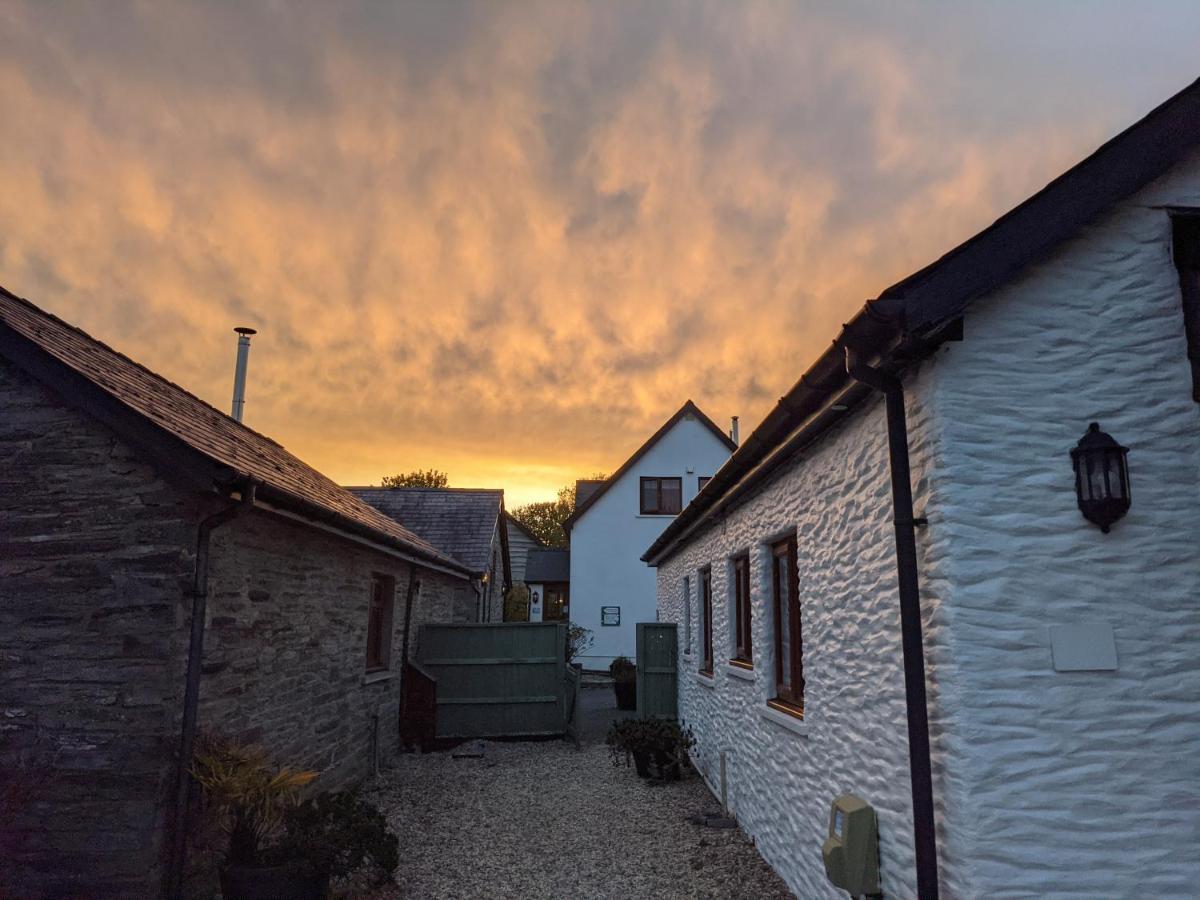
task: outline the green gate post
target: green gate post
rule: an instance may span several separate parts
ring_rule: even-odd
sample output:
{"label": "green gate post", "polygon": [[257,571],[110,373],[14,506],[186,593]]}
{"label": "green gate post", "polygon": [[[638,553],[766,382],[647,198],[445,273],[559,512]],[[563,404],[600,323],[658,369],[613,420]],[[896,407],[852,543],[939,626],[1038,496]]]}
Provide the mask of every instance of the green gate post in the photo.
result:
{"label": "green gate post", "polygon": [[654,716],[677,719],[677,628],[675,623],[636,623],[637,713],[639,718]]}

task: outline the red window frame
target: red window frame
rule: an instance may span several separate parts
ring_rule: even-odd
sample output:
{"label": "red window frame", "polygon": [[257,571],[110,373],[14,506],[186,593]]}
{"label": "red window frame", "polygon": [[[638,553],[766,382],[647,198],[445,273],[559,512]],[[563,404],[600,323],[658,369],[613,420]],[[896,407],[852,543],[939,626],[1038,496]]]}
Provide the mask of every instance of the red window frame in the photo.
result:
{"label": "red window frame", "polygon": [[733,559],[734,607],[734,655],[729,662],[749,669],[753,664],[753,654],[751,629],[750,556],[746,554]]}
{"label": "red window frame", "polygon": [[390,578],[380,575],[372,575],[368,609],[366,672],[382,671],[388,669],[388,644],[386,639],[389,635],[389,607],[395,585]]}
{"label": "red window frame", "polygon": [[[797,541],[795,535],[771,546],[772,588],[775,623],[775,676],[776,690],[772,705],[778,705],[795,714],[802,715],[804,707],[804,684],[801,613],[798,592]],[[785,659],[784,638],[786,629],[788,641],[788,652]]]}
{"label": "red window frame", "polygon": [[705,569],[700,574],[700,584],[702,603],[703,653],[700,672],[709,675],[713,673],[714,666],[712,617],[712,586],[711,569]]}

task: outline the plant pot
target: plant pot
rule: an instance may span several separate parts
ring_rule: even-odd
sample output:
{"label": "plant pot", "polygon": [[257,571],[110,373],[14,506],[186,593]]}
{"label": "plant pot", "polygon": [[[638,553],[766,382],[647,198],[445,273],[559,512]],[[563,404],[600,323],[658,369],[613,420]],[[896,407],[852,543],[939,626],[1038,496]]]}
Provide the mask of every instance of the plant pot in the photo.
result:
{"label": "plant pot", "polygon": [[253,866],[226,865],[219,870],[223,900],[278,900],[283,897],[292,900],[324,900],[328,892],[329,877],[327,873],[316,873],[291,865],[257,867]]}
{"label": "plant pot", "polygon": [[635,710],[637,701],[636,690],[636,681],[631,680],[627,681],[616,680],[613,683],[617,706],[618,710],[628,711]]}
{"label": "plant pot", "polygon": [[640,777],[647,778],[651,777],[650,765],[651,759],[651,753],[643,751],[633,751],[632,753],[637,773]]}
{"label": "plant pot", "polygon": [[654,763],[658,773],[658,777],[667,781],[677,781],[681,779],[681,774],[680,765],[677,759],[673,755],[657,751],[654,755]]}

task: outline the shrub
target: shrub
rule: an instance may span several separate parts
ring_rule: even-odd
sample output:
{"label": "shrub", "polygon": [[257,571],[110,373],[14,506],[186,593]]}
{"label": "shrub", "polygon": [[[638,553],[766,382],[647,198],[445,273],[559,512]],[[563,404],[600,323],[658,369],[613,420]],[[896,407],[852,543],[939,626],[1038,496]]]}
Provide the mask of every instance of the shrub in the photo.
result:
{"label": "shrub", "polygon": [[364,799],[354,790],[333,793],[327,792],[308,800],[289,810],[285,817],[285,834],[273,852],[283,861],[302,860],[313,870],[341,879],[365,871],[374,883],[382,883],[390,880],[399,863],[399,840],[389,829],[385,818],[375,805]]}
{"label": "shrub", "polygon": [[592,631],[584,627],[571,623],[568,628],[566,646],[566,660],[568,664],[573,663],[576,657],[581,655],[592,646],[594,639]]}
{"label": "shrub", "polygon": [[623,759],[627,766],[633,754],[646,754],[654,756],[660,768],[669,765],[686,763],[687,753],[696,742],[690,728],[680,726],[678,722],[668,719],[650,717],[645,719],[625,719],[614,722],[605,738],[614,766],[619,766]]}
{"label": "shrub", "polygon": [[199,735],[194,753],[192,773],[220,817],[222,830],[228,837],[226,860],[232,865],[260,866],[263,846],[277,836],[287,811],[298,802],[298,792],[317,777],[318,772],[295,770],[273,764],[262,747],[241,744],[212,734]]}

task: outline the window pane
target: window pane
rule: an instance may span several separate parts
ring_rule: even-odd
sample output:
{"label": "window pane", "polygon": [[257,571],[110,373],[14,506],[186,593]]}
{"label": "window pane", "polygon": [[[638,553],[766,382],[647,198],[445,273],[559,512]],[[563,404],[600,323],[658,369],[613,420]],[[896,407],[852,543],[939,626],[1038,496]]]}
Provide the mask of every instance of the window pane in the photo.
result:
{"label": "window pane", "polygon": [[791,633],[792,633],[789,568],[787,553],[773,558],[775,568],[774,581],[776,592],[776,605],[778,612],[778,630],[777,645],[779,652],[779,659],[777,664],[778,678],[778,686],[781,694],[786,693],[790,695],[791,688],[792,654]]}
{"label": "window pane", "polygon": [[641,484],[642,488],[641,511],[644,513],[656,512],[658,508],[658,480],[651,478],[643,478]]}
{"label": "window pane", "polygon": [[662,503],[660,512],[670,514],[678,514],[681,510],[682,491],[680,478],[665,478],[660,480]]}

